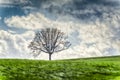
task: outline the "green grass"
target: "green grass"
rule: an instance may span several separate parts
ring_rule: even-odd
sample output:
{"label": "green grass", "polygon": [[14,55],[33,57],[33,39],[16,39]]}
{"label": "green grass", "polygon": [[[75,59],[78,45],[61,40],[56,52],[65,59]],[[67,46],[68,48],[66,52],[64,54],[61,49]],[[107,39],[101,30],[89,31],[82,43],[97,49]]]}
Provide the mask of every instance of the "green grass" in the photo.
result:
{"label": "green grass", "polygon": [[46,61],[36,60],[29,60],[11,59],[0,59],[0,80],[120,80],[120,58],[119,56],[117,57],[113,57],[95,58],[90,58],[80,59],[62,60]]}

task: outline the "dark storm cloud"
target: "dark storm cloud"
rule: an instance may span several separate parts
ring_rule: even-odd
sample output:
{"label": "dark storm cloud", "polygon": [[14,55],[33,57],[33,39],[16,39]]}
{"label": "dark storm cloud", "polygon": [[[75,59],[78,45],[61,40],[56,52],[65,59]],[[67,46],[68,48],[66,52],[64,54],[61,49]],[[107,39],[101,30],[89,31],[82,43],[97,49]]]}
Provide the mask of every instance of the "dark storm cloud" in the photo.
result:
{"label": "dark storm cloud", "polygon": [[[36,0],[38,1],[31,0],[32,6],[33,6],[41,10],[46,11],[49,13],[56,15],[56,14],[59,15],[69,15],[79,19],[85,20],[83,19],[93,20],[97,18],[98,17],[102,17],[102,15],[103,13],[108,11],[108,14],[111,10],[112,12],[111,8],[115,8],[119,6],[119,1],[117,0]],[[108,9],[110,10],[106,10],[106,8]]]}

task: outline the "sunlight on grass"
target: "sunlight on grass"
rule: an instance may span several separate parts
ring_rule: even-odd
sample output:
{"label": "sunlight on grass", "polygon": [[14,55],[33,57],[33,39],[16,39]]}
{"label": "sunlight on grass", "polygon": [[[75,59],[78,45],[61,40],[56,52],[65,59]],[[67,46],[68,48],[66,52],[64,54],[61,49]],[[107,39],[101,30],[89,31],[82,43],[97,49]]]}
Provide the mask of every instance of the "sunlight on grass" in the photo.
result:
{"label": "sunlight on grass", "polygon": [[120,80],[120,57],[111,57],[109,58],[98,58],[80,59],[62,60],[45,61],[39,60],[34,60],[10,59],[1,59],[0,62],[0,80]]}
{"label": "sunlight on grass", "polygon": [[115,80],[120,80],[120,76],[119,76],[114,79]]}
{"label": "sunlight on grass", "polygon": [[6,80],[6,77],[4,76],[0,76],[0,80]]}

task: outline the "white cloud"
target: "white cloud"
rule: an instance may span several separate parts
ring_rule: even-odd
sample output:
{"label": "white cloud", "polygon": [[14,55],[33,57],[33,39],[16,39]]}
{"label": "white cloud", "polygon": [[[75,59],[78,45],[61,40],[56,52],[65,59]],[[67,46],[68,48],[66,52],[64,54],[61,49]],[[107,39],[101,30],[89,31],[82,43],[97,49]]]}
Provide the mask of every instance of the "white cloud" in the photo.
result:
{"label": "white cloud", "polygon": [[8,47],[6,42],[4,40],[0,40],[0,46],[1,44],[0,49],[0,56],[5,56],[7,52]]}
{"label": "white cloud", "polygon": [[[12,31],[7,32],[5,31],[0,31],[1,34],[0,35],[5,35],[0,37],[3,41],[0,43],[5,46],[9,46],[4,49],[9,49],[8,51],[10,53],[15,53],[16,50],[18,54],[19,53],[25,53],[23,52],[29,53],[29,48],[28,50],[27,46],[34,36],[34,32],[31,30],[38,30],[45,27],[56,27],[64,32],[69,35],[69,38],[72,44],[71,48],[67,50],[57,53],[53,54],[53,59],[72,58],[87,57],[111,55],[120,55],[120,37],[119,39],[120,31],[120,22],[120,10],[119,12],[118,8],[111,8],[94,5],[94,6],[91,7],[95,7],[98,11],[99,12],[100,12],[103,14],[99,17],[96,16],[98,15],[93,15],[97,12],[96,11],[89,6],[92,9],[87,9],[79,11],[73,11],[74,14],[84,14],[88,13],[92,14],[93,20],[89,21],[90,20],[84,20],[84,21],[81,19],[79,20],[69,15],[60,15],[56,13],[54,13],[58,16],[56,20],[53,20],[38,12],[29,14],[30,15],[24,16],[15,16],[8,18],[5,19],[5,23],[9,26],[7,27],[14,27],[18,29],[22,29],[20,28],[26,29],[29,31],[22,34],[12,34],[11,35]],[[43,54],[43,53],[39,56],[42,60],[43,59],[46,59],[47,54]],[[56,5],[60,2],[57,0],[56,2],[52,2],[52,6],[53,5]],[[10,48],[13,48],[13,52],[9,47],[11,43],[14,46]],[[63,4],[61,5],[65,4],[70,0],[66,0],[66,2],[61,3]],[[49,5],[44,5],[44,7],[49,7],[51,4]],[[113,49],[112,52],[108,51],[108,49]],[[40,56],[44,56],[42,57],[40,57]],[[9,39],[9,43],[8,41]]]}
{"label": "white cloud", "polygon": [[73,0],[55,0],[51,1],[50,0],[46,1],[43,5],[42,3],[42,8],[48,8],[52,5],[55,6],[59,6],[60,7],[65,4],[70,3],[68,4],[73,3]]}
{"label": "white cloud", "polygon": [[[107,16],[103,15],[107,18],[105,18],[106,23],[102,22],[99,20],[97,20],[93,23],[86,24],[84,23],[73,21],[64,21],[64,17],[62,22],[62,17],[55,21],[48,18],[43,15],[44,14],[38,13],[32,13],[34,14],[30,14],[27,16],[18,17],[20,16],[14,16],[8,19],[5,19],[6,24],[10,27],[22,28],[30,30],[37,30],[46,27],[56,27],[60,29],[70,35],[70,40],[74,46],[73,46],[69,49],[53,55],[53,59],[71,58],[85,57],[102,56],[115,54],[118,55],[118,53],[114,52],[115,53],[108,52],[107,49],[112,48],[116,50],[118,52],[120,52],[120,40],[114,41],[112,38],[116,36],[113,32],[112,28],[109,25],[110,25],[114,23],[112,23],[106,20],[108,20],[109,17],[106,17]],[[20,35],[23,37],[22,43],[23,42],[25,43],[22,45],[19,42],[19,45],[18,43],[20,39],[20,38],[16,36],[18,41],[17,44],[18,45],[24,46],[25,46],[26,42],[25,42],[24,38],[26,38],[30,40],[32,40],[30,35],[33,35],[34,33],[30,31],[31,32],[24,33],[24,35]],[[114,21],[115,22],[118,24],[119,24],[118,22],[119,20],[118,19],[114,19],[117,16],[113,16]],[[64,56],[64,57],[59,56],[61,55]],[[46,58],[46,55],[43,57]],[[108,24],[107,23],[109,23],[109,24],[108,26]],[[22,50],[21,48],[20,50]],[[19,49],[19,46],[18,47]],[[105,54],[106,53],[108,54]]]}
{"label": "white cloud", "polygon": [[[21,34],[14,34],[14,35],[6,31],[2,30],[0,30],[0,55],[3,55],[4,53],[4,57],[13,58],[28,58],[31,56],[27,53],[29,53],[28,47],[27,49],[28,43],[29,41],[25,35],[28,34],[26,35],[31,34],[31,32],[27,33],[27,32],[24,34],[19,35]],[[32,38],[34,36],[31,35],[30,37]]]}
{"label": "white cloud", "polygon": [[[32,4],[31,3],[29,0],[0,0],[0,7],[15,7],[14,4],[17,5],[23,5],[21,6],[28,4]],[[26,6],[26,7],[27,7],[28,6]],[[25,7],[25,6],[24,6],[24,7]]]}
{"label": "white cloud", "polygon": [[61,29],[66,32],[66,29],[69,33],[72,29],[73,27],[74,29],[73,24],[73,22],[69,22],[69,26],[68,23],[61,22],[57,21],[53,21],[45,17],[43,14],[39,13],[34,13],[36,14],[30,14],[27,16],[21,16],[23,17],[16,16],[10,17],[12,18],[5,19],[5,22],[8,26],[9,27],[21,28],[31,30],[36,30],[46,27],[59,27],[57,28]]}
{"label": "white cloud", "polygon": [[0,15],[0,20],[2,20],[2,17]]}
{"label": "white cloud", "polygon": [[22,4],[20,3],[24,4],[29,2],[29,0],[0,0],[0,4]]}
{"label": "white cloud", "polygon": [[13,0],[0,0],[0,4],[6,4],[4,3],[9,4],[13,3]]}

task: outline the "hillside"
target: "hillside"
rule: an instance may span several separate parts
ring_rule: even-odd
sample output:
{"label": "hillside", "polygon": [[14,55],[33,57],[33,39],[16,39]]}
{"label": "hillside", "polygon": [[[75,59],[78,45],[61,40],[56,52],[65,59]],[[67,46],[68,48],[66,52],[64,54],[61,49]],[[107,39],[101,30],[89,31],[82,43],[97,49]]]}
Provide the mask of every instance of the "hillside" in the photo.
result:
{"label": "hillside", "polygon": [[120,57],[118,56],[119,57],[115,56],[117,57],[113,57],[95,58],[76,59],[66,60],[56,60],[52,61],[34,60],[29,60],[11,59],[0,59],[0,80],[120,80]]}

